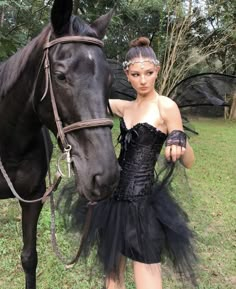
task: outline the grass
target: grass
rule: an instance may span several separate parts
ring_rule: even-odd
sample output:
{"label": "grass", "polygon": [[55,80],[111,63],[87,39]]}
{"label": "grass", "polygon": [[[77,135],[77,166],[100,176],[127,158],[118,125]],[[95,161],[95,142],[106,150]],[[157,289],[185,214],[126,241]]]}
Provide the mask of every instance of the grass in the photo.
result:
{"label": "grass", "polygon": [[[187,172],[191,189],[190,195],[184,192],[178,197],[191,219],[191,225],[197,234],[197,247],[200,259],[199,266],[199,289],[233,289],[236,285],[236,216],[235,211],[236,200],[235,196],[236,186],[235,172],[236,168],[236,155],[235,151],[236,139],[236,123],[220,119],[214,120],[202,119],[192,121],[199,135],[190,139],[195,152],[196,160],[195,166]],[[93,260],[89,259],[86,265],[81,262],[71,269],[65,269],[64,265],[58,260],[53,251],[50,241],[50,221],[49,202],[43,208],[38,227],[38,241],[39,263],[37,271],[38,289],[102,289],[102,279],[97,268],[92,265]],[[0,289],[24,289],[24,275],[20,264],[21,240],[21,234],[20,211],[18,203],[14,200],[5,200],[0,202]],[[163,269],[164,289],[170,289],[183,288],[173,272],[164,265]],[[60,246],[65,254],[73,255],[73,248],[68,239],[63,238],[62,232],[58,232]],[[127,274],[127,289],[134,289],[131,269]],[[118,131],[118,126],[117,121],[112,133],[115,141]],[[187,284],[184,288],[188,289]]]}

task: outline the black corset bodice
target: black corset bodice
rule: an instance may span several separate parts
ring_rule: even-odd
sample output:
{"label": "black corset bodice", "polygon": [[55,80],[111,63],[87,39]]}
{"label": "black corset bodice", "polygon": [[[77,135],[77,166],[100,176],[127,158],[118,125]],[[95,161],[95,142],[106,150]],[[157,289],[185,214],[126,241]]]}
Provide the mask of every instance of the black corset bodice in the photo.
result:
{"label": "black corset bodice", "polygon": [[113,195],[115,199],[124,200],[132,200],[138,197],[150,194],[152,186],[154,182],[154,170],[157,159],[158,156],[166,139],[166,135],[148,123],[139,123],[130,129],[127,129],[123,119],[120,120],[120,135],[118,139],[120,143],[121,147],[119,158],[119,162],[121,169],[119,185]]}

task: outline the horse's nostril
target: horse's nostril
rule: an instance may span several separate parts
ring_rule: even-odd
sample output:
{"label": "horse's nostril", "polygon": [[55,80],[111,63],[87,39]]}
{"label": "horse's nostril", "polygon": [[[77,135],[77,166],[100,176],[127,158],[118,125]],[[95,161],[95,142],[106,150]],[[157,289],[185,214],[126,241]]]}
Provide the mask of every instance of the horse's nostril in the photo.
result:
{"label": "horse's nostril", "polygon": [[101,195],[100,188],[101,190],[101,175],[98,174],[94,176],[93,179],[93,190],[92,195],[97,196],[95,197],[100,197]]}
{"label": "horse's nostril", "polygon": [[103,185],[103,178],[101,174],[98,174],[94,176],[93,179],[94,187],[96,187],[94,188],[99,187]]}
{"label": "horse's nostril", "polygon": [[99,197],[101,196],[101,193],[99,191],[95,189],[95,190],[92,191],[92,196]]}

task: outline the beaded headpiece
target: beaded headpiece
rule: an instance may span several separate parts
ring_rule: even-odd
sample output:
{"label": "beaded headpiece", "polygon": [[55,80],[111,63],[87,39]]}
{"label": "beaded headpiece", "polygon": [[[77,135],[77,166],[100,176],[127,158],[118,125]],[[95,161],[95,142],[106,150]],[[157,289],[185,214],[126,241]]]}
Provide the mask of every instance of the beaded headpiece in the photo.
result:
{"label": "beaded headpiece", "polygon": [[144,69],[144,62],[148,62],[152,63],[157,66],[161,63],[158,60],[154,59],[143,59],[141,60],[134,60],[124,61],[122,65],[124,70],[127,70],[129,66],[129,65],[137,63],[140,63],[141,65],[141,69]]}

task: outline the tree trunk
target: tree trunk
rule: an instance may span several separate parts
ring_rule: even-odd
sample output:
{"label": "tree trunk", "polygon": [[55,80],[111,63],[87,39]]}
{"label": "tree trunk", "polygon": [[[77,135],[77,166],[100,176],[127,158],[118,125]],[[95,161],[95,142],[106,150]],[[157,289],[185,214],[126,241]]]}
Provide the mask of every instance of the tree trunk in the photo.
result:
{"label": "tree trunk", "polygon": [[79,0],[74,0],[73,9],[73,13],[74,15],[78,15],[79,13],[78,14],[79,10],[80,2]]}
{"label": "tree trunk", "polygon": [[3,5],[2,8],[0,10],[0,26],[2,29],[3,26],[5,14],[4,7]]}
{"label": "tree trunk", "polygon": [[232,104],[230,109],[230,113],[229,118],[231,120],[235,120],[236,118],[236,94],[234,94]]}

